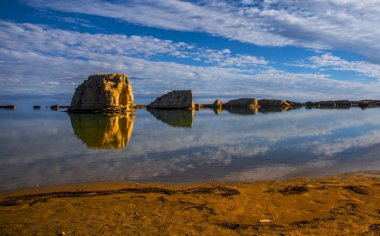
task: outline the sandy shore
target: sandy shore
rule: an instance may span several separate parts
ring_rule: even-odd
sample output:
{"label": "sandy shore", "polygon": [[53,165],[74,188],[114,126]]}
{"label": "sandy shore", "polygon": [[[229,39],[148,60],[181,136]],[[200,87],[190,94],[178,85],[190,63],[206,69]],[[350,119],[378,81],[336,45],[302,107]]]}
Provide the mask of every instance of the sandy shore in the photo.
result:
{"label": "sandy shore", "polygon": [[380,172],[361,172],[314,179],[298,179],[282,181],[270,181],[254,183],[216,183],[185,185],[170,185],[119,183],[72,185],[24,190],[0,195],[0,235],[173,235],[301,235],[305,234],[318,235],[380,235]]}

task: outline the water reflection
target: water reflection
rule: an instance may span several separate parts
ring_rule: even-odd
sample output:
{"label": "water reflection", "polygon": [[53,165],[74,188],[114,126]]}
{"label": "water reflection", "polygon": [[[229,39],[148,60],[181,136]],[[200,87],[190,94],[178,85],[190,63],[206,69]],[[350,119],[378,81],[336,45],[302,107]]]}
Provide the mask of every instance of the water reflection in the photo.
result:
{"label": "water reflection", "polygon": [[283,112],[299,109],[303,108],[301,107],[294,107],[288,106],[284,107],[280,106],[273,106],[269,107],[261,107],[259,108],[259,112],[264,113],[279,112]]}
{"label": "water reflection", "polygon": [[134,115],[132,114],[115,115],[111,116],[99,114],[69,114],[71,122],[72,127],[75,135],[85,143],[89,148],[106,149],[125,149],[131,137],[133,129],[134,121]]}
{"label": "water reflection", "polygon": [[239,107],[227,107],[224,109],[231,113],[235,114],[244,115],[255,115],[258,111],[258,107],[247,108]]}
{"label": "water reflection", "polygon": [[[264,113],[252,111],[224,111],[222,115],[216,116],[212,109],[203,109],[195,115],[190,111],[156,111],[136,110],[135,118],[74,114],[69,116],[62,112],[51,112],[48,108],[37,112],[29,108],[30,113],[22,113],[21,109],[13,112],[0,111],[0,190],[32,186],[37,183],[41,186],[48,184],[105,181],[197,182],[216,180],[233,180],[250,181],[307,176],[329,175],[349,171],[380,169],[380,109],[370,109],[362,110],[358,108],[346,110],[307,109],[299,109],[288,112],[274,112]],[[126,148],[121,150],[112,150],[116,148]]]}
{"label": "water reflection", "polygon": [[174,110],[154,109],[149,109],[148,111],[157,119],[171,126],[176,127],[192,127],[193,123],[193,120],[195,111],[193,110]]}
{"label": "water reflection", "polygon": [[214,107],[212,108],[215,114],[216,115],[220,115],[218,114],[222,113],[223,110],[222,107]]}

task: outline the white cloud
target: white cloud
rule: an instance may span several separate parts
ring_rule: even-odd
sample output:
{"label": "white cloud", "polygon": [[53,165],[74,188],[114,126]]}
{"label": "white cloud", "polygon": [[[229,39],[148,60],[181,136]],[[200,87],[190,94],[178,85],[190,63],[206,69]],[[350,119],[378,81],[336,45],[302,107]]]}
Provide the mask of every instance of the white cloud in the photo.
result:
{"label": "white cloud", "polygon": [[373,131],[356,137],[348,138],[339,138],[330,142],[326,142],[316,141],[310,144],[306,144],[305,146],[313,146],[312,152],[318,155],[322,155],[331,157],[337,154],[353,148],[367,148],[374,145],[378,144],[380,139],[380,134],[378,129]]}
{"label": "white cloud", "polygon": [[162,40],[147,36],[138,36],[134,35],[130,36],[116,34],[112,35],[102,34],[94,34],[82,33],[51,28],[46,26],[36,25],[27,23],[23,24],[18,24],[2,21],[1,20],[0,25],[2,32],[0,36],[3,48],[12,49],[22,51],[32,48],[37,52],[47,53],[53,49],[62,56],[82,56],[86,57],[87,53],[112,53],[116,55],[140,55],[149,56],[153,54],[165,54],[182,56],[186,55],[186,50],[187,44],[181,42],[175,43],[169,40]]}
{"label": "white cloud", "polygon": [[62,11],[96,15],[119,19],[143,25],[173,30],[206,32],[210,34],[264,46],[279,46],[292,45],[318,49],[330,48],[347,50],[365,55],[380,62],[380,56],[374,52],[380,50],[380,29],[378,25],[380,18],[380,4],[376,1],[342,1],[338,0],[324,1],[281,1],[277,0],[258,2],[252,5],[253,1],[242,1],[241,5],[235,2],[223,1],[207,1],[200,4],[188,2],[159,0],[129,1],[125,3],[115,2],[79,0],[59,1],[36,0],[26,2],[35,7],[49,8]]}
{"label": "white cloud", "polygon": [[311,64],[310,66],[316,68],[324,68],[328,67],[334,69],[334,70],[347,71],[352,71],[357,72],[364,75],[376,78],[380,81],[380,65],[371,63],[364,61],[349,61],[345,60],[333,55],[329,54],[324,54],[320,56],[314,56],[310,58]]}
{"label": "white cloud", "polygon": [[[341,71],[346,71],[355,72],[363,76],[374,78],[375,80],[380,81],[380,65],[372,63],[365,61],[349,61],[336,56],[329,53],[326,53],[321,55],[309,57],[306,61],[304,60],[300,60],[295,63],[287,63],[285,65],[305,68],[318,69],[322,71],[330,70]],[[353,76],[352,78],[345,78],[347,79],[356,80]]]}
{"label": "white cloud", "polygon": [[[163,0],[155,1],[150,0],[142,1],[130,1],[123,4],[119,4],[97,0],[93,1],[82,0],[73,2],[71,1],[48,1],[42,0],[40,1],[28,1],[29,4],[38,7],[45,7],[63,11],[97,15],[107,17],[125,20],[149,26],[184,31],[199,31],[227,37],[227,38],[236,39],[247,42],[251,42],[260,45],[286,45],[291,43],[290,40],[285,38],[260,29],[261,23],[247,18],[240,13],[224,4],[225,9],[219,9],[208,5],[200,6],[193,3],[181,1],[167,1]],[[244,26],[244,32],[241,30]]]}
{"label": "white cloud", "polygon": [[[149,37],[136,36],[93,34],[61,30],[39,25],[0,22],[1,35],[0,56],[1,65],[0,76],[4,78],[15,78],[14,82],[7,80],[0,90],[3,93],[72,93],[75,85],[79,83],[90,74],[104,72],[126,73],[131,77],[150,78],[149,81],[143,80],[132,81],[135,93],[158,95],[173,89],[193,89],[195,94],[220,97],[224,95],[266,97],[296,99],[353,98],[362,98],[363,94],[369,97],[376,95],[380,84],[367,84],[333,80],[322,74],[300,73],[289,73],[270,67],[265,59],[246,55],[233,55],[229,49],[217,50],[201,48],[183,43]],[[171,57],[189,57],[189,61],[193,56],[204,62],[203,66],[196,66],[170,61]],[[156,55],[164,55],[169,57],[166,61],[154,59]],[[45,86],[53,79],[60,84],[53,86]]]}
{"label": "white cloud", "polygon": [[231,57],[219,63],[220,66],[230,66],[243,67],[261,65],[267,65],[268,63],[269,62],[264,59],[253,56],[248,56],[240,55],[236,57]]}

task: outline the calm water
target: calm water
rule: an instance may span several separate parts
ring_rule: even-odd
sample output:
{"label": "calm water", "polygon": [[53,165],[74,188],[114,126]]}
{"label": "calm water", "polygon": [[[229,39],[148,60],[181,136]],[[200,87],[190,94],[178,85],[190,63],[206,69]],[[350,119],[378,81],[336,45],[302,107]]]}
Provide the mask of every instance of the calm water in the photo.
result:
{"label": "calm water", "polygon": [[70,115],[64,112],[56,112],[45,109],[35,111],[29,106],[14,111],[0,110],[0,191],[33,186],[38,183],[40,186],[61,183],[89,182],[98,181],[142,181],[182,183],[219,180],[234,181],[253,181],[265,179],[278,179],[302,176],[317,176],[362,170],[380,170],[380,109],[352,109],[346,110],[300,109],[284,112],[274,112],[254,113],[241,110],[220,112],[207,109],[193,113],[181,111],[177,112],[137,110],[135,117],[111,117],[99,115]]}

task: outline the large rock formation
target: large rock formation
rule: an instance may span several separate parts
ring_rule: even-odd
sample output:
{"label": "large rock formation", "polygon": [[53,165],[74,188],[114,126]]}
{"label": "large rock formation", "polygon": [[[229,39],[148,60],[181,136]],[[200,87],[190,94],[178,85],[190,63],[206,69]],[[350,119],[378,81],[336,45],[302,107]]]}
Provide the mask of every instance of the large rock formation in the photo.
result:
{"label": "large rock formation", "polygon": [[250,108],[258,107],[258,103],[257,99],[251,98],[241,98],[239,99],[231,100],[228,102],[223,104],[223,107],[230,108],[247,108],[252,109]]}
{"label": "large rock formation", "polygon": [[71,112],[101,112],[110,113],[127,112],[132,110],[134,106],[134,98],[131,83],[127,80],[127,75],[121,74],[95,74],[97,75],[92,75],[80,85],[76,89],[71,102],[71,105],[68,111]]}
{"label": "large rock formation", "polygon": [[163,109],[194,109],[194,104],[192,96],[192,91],[190,90],[175,90],[161,96],[148,105],[148,108]]}
{"label": "large rock formation", "polygon": [[102,149],[125,149],[132,135],[133,128],[134,122],[134,117],[133,113],[119,114],[110,116],[101,114],[75,114],[69,113],[70,118],[72,127],[75,135],[85,143],[89,148]]}

